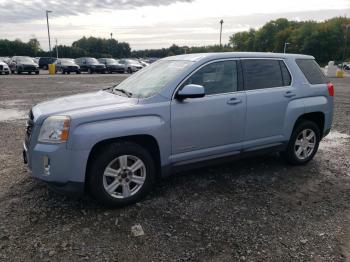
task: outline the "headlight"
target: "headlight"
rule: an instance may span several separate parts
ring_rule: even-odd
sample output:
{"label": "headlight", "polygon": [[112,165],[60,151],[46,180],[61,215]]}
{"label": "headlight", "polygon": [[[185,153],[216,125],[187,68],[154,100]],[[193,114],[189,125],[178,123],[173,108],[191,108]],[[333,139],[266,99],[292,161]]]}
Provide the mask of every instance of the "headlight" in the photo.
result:
{"label": "headlight", "polygon": [[67,116],[51,116],[46,119],[43,124],[40,131],[39,138],[39,142],[55,143],[59,143],[66,142],[68,139],[70,123],[70,118]]}

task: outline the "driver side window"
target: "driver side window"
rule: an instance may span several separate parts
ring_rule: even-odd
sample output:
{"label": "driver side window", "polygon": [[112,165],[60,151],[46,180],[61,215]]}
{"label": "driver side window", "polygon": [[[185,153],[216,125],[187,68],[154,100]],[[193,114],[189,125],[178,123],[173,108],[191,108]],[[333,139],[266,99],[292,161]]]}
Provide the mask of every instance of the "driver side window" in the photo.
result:
{"label": "driver side window", "polygon": [[183,86],[190,84],[195,84],[203,86],[205,90],[206,95],[211,95],[216,94],[227,93],[237,91],[238,82],[237,65],[237,61],[221,61],[219,62],[215,62],[205,66],[199,70],[188,79],[186,81]]}

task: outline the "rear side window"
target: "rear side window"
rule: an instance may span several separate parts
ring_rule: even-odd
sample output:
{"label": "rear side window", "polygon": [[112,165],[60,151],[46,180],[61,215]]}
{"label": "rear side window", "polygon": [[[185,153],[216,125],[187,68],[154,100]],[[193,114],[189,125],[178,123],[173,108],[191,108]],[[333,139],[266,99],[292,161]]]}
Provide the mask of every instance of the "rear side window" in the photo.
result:
{"label": "rear side window", "polygon": [[291,77],[288,70],[283,62],[279,60],[267,59],[249,59],[245,60],[242,60],[242,64],[244,76],[244,84],[245,90],[251,90],[269,88],[277,87],[286,86],[290,85]]}
{"label": "rear side window", "polygon": [[327,83],[327,80],[316,61],[312,59],[296,59],[296,62],[310,84],[322,84]]}

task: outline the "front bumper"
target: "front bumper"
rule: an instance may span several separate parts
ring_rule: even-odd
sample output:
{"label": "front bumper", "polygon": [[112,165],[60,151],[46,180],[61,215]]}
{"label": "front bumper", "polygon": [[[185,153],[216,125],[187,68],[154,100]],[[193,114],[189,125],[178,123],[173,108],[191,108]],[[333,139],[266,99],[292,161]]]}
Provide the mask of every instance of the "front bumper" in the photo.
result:
{"label": "front bumper", "polygon": [[5,74],[9,74],[10,72],[9,68],[0,68],[0,74],[5,73]]}
{"label": "front bumper", "polygon": [[24,163],[26,163],[31,171],[31,175],[36,178],[45,182],[55,191],[71,195],[80,195],[84,193],[85,177],[86,166],[88,157],[88,151],[80,151],[68,150],[65,143],[59,144],[37,144],[31,148],[24,143],[23,146],[23,157]]}

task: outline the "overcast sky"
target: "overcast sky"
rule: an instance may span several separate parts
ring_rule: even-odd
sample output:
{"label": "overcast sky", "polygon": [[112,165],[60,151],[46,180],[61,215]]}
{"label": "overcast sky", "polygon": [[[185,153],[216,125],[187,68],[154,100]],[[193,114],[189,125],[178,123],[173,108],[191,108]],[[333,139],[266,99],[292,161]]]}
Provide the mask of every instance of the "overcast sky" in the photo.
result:
{"label": "overcast sky", "polygon": [[57,39],[59,44],[69,44],[83,36],[110,37],[110,32],[117,40],[129,42],[133,49],[168,47],[172,44],[195,46],[217,44],[219,40],[219,20],[224,19],[223,34],[223,42],[228,42],[229,36],[236,32],[260,27],[267,21],[281,17],[297,20],[316,20],[321,21],[336,16],[350,16],[350,0],[253,0],[245,1],[223,0],[95,0],[91,1],[83,0],[0,0],[0,39],[6,38],[12,40],[18,38],[25,41],[32,37],[38,38],[43,48],[48,49],[45,10],[52,10],[50,17],[51,35],[53,39]]}

